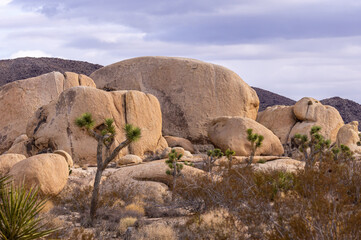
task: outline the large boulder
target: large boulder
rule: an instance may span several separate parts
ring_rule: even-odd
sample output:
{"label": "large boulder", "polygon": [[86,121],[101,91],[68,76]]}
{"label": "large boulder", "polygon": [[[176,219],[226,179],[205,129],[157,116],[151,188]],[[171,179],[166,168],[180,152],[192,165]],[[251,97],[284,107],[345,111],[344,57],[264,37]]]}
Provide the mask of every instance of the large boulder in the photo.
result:
{"label": "large boulder", "polygon": [[2,154],[4,155],[0,155],[0,175],[4,176],[5,175],[10,171],[11,167],[12,167],[17,163],[27,158],[23,155],[19,154]]}
{"label": "large boulder", "polygon": [[207,140],[207,129],[205,125],[210,119],[221,116],[234,116],[247,117],[252,119],[256,119],[259,104],[259,100],[256,92],[243,81],[237,74],[230,70],[221,66],[191,59],[167,57],[140,57],[119,62],[102,68],[96,71],[90,76],[95,82],[99,88],[110,90],[138,90],[155,95],[158,99],[161,106],[163,117],[163,135],[168,135],[186,138],[196,143],[205,143]]}
{"label": "large boulder", "polygon": [[361,154],[361,146],[357,146],[359,145],[357,144],[360,140],[360,138],[358,130],[358,123],[357,121],[353,121],[353,122],[346,124],[339,129],[337,136],[337,142],[336,142],[338,146],[343,145],[345,145],[349,147],[351,151],[355,152],[356,153]]}
{"label": "large boulder", "polygon": [[76,86],[83,85],[95,87],[94,82],[88,77],[84,75],[72,73],[67,73],[63,74],[58,72],[52,72],[37,77],[16,81],[0,87],[0,112],[2,112],[0,123],[0,154],[6,151],[12,146],[15,139],[26,132],[27,121],[34,113],[38,108],[57,99],[60,93],[66,89]]}
{"label": "large boulder", "polygon": [[297,120],[293,112],[293,106],[289,106],[275,105],[277,106],[268,107],[263,111],[258,113],[257,121],[264,126],[269,129],[278,137],[279,137],[282,144],[286,144],[288,140],[291,131],[295,124],[296,124]]}
{"label": "large boulder", "polygon": [[140,156],[160,150],[168,146],[161,134],[162,120],[160,106],[158,100],[152,95],[136,91],[120,91],[108,92],[94,88],[84,87],[74,87],[65,91],[59,96],[58,100],[51,103],[40,108],[29,122],[27,129],[27,134],[32,145],[33,154],[48,149],[52,150],[61,149],[69,153],[76,164],[92,164],[96,163],[97,141],[84,130],[80,129],[75,123],[75,119],[79,117],[86,112],[91,112],[96,124],[95,130],[101,129],[106,118],[113,118],[116,132],[115,140],[111,150],[120,143],[125,140],[124,126],[128,123],[132,124],[141,128],[142,134],[140,140],[130,145],[122,150],[120,156],[128,154],[134,154]]}
{"label": "large boulder", "polygon": [[69,174],[69,166],[67,160],[62,156],[58,154],[39,154],[41,155],[36,155],[21,161],[14,165],[10,170],[9,174],[17,185],[24,183],[27,187],[32,187],[37,186],[42,194],[47,195],[54,196],[58,194],[66,185]]}
{"label": "large boulder", "polygon": [[211,122],[209,126],[208,133],[210,139],[214,145],[218,147],[223,151],[230,149],[235,151],[236,155],[241,156],[249,156],[251,152],[251,143],[247,139],[247,129],[253,129],[253,133],[256,133],[264,136],[264,140],[261,147],[256,150],[256,155],[279,155],[283,154],[284,150],[279,138],[275,135],[268,129],[259,123],[251,119],[242,117],[220,117],[215,119]]}
{"label": "large boulder", "polygon": [[320,132],[326,139],[330,139],[332,142],[336,142],[336,137],[339,130],[344,124],[343,120],[339,113],[335,108],[330,106],[324,105],[318,101],[312,98],[305,97],[300,100],[294,105],[294,113],[297,119],[302,122],[297,122],[295,126],[292,129],[289,136],[289,141],[296,133],[302,134],[309,135],[311,128],[316,125],[322,127]]}

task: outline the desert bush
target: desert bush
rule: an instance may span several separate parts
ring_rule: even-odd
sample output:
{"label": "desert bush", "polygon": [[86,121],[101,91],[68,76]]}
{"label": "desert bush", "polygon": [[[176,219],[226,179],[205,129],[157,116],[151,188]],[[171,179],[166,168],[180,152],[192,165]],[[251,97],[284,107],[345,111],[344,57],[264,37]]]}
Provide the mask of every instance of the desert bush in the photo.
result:
{"label": "desert bush", "polygon": [[146,225],[141,227],[132,235],[131,239],[138,240],[174,240],[178,239],[176,233],[172,227],[164,224],[152,224],[150,225]]}
{"label": "desert bush", "polygon": [[[250,167],[240,167],[234,166],[231,171],[225,171],[218,173],[221,178],[212,178],[205,176],[201,176],[196,179],[186,179],[178,185],[177,192],[186,205],[191,206],[194,213],[199,215],[217,209],[224,209],[236,221],[246,226],[243,233],[239,233],[234,239],[241,239],[245,236],[250,239],[361,239],[361,231],[359,227],[361,223],[361,163],[353,160],[338,162],[334,160],[331,154],[323,154],[322,163],[313,168],[299,170],[292,173],[277,170],[267,171],[255,171]],[[213,231],[220,233],[229,231],[233,225],[214,225]],[[196,223],[194,219],[192,225]]]}
{"label": "desert bush", "polygon": [[129,214],[133,215],[138,217],[146,215],[145,214],[144,203],[138,202],[134,203],[132,203],[128,205],[125,207],[125,211]]}
{"label": "desert bush", "polygon": [[94,233],[91,232],[81,227],[79,228],[75,228],[72,232],[68,240],[75,240],[73,239],[82,240],[95,240],[95,238]]}
{"label": "desert bush", "polygon": [[245,226],[234,218],[227,210],[223,209],[214,209],[202,214],[196,215],[187,222],[185,226],[182,230],[180,236],[181,239],[207,239],[211,240],[226,239],[246,239],[245,230]]}

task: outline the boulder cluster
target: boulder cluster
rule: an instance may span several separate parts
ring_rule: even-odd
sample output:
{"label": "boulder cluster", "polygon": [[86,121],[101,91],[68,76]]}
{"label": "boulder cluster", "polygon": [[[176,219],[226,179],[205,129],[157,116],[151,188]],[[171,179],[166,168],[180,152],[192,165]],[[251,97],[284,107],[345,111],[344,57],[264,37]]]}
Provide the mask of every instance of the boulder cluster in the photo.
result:
{"label": "boulder cluster", "polygon": [[[70,168],[74,164],[82,166],[96,164],[97,141],[75,125],[75,119],[85,112],[92,113],[95,122],[95,129],[101,131],[105,119],[110,118],[114,119],[116,134],[112,149],[124,140],[124,126],[129,123],[140,128],[142,132],[141,139],[122,150],[116,160],[118,165],[142,163],[142,159],[157,156],[166,157],[170,147],[180,147],[188,157],[199,151],[198,145],[212,144],[224,151],[228,149],[234,150],[237,156],[248,156],[251,151],[251,145],[247,138],[247,129],[252,128],[253,132],[264,136],[264,141],[261,147],[257,149],[256,155],[277,156],[284,154],[284,145],[289,143],[296,133],[308,134],[313,125],[321,126],[321,133],[333,142],[348,145],[353,151],[361,153],[361,148],[356,144],[359,140],[358,123],[354,122],[345,125],[339,113],[334,107],[326,106],[312,98],[303,98],[293,106],[272,106],[258,113],[259,101],[257,93],[235,73],[224,67],[191,59],[163,57],[142,57],[122,61],[99,69],[89,76],[70,72],[63,73],[53,72],[36,77],[13,82],[0,87],[0,157],[0,173],[14,175],[14,180],[40,184],[42,193],[53,195],[58,193],[66,183]],[[148,178],[134,174],[133,179]]]}

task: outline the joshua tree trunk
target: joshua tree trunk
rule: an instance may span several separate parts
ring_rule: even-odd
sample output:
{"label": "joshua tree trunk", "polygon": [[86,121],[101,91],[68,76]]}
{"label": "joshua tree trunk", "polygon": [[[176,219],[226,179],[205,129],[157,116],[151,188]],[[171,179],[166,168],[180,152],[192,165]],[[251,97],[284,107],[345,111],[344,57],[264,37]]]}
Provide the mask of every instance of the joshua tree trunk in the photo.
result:
{"label": "joshua tree trunk", "polygon": [[93,225],[93,222],[95,218],[97,207],[98,200],[99,194],[100,184],[101,178],[103,171],[102,169],[98,167],[97,170],[94,182],[94,186],[92,195],[90,211],[91,225]]}
{"label": "joshua tree trunk", "polygon": [[173,176],[172,191],[172,202],[176,201],[175,200],[175,192],[176,184],[177,170],[176,161],[173,161]]}

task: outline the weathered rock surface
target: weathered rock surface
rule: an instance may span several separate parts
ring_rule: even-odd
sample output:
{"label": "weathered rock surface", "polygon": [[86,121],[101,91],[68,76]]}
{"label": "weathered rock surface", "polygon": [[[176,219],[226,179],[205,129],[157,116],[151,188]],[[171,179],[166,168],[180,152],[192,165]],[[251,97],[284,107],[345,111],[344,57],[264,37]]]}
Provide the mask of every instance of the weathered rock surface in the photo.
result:
{"label": "weathered rock surface", "polygon": [[338,146],[343,145],[345,145],[349,147],[351,151],[355,152],[353,153],[361,154],[361,146],[356,145],[360,140],[358,129],[358,124],[357,120],[347,124],[341,127],[338,132],[337,137],[337,142],[336,142]]}
{"label": "weathered rock surface", "polygon": [[51,103],[40,108],[29,122],[27,129],[27,134],[32,143],[33,153],[47,149],[55,150],[60,149],[69,153],[76,164],[92,164],[96,163],[96,157],[97,141],[92,137],[88,135],[86,131],[79,128],[75,123],[75,119],[79,117],[86,112],[92,113],[93,118],[96,123],[95,130],[100,129],[103,125],[104,119],[113,117],[116,130],[116,134],[113,148],[125,140],[124,127],[127,122],[141,128],[142,132],[142,136],[139,141],[132,143],[129,147],[122,150],[120,156],[128,154],[134,154],[140,156],[167,147],[167,144],[161,134],[162,120],[160,108],[158,100],[152,95],[136,91],[121,91],[107,92],[102,90],[86,87],[75,87],[65,91],[59,96],[58,100]]}
{"label": "weathered rock surface", "polygon": [[218,147],[223,151],[230,149],[234,150],[238,156],[249,156],[251,152],[251,145],[247,138],[247,129],[252,128],[253,132],[264,136],[264,140],[261,147],[256,150],[256,155],[279,155],[283,154],[284,150],[282,145],[280,141],[276,135],[275,135],[268,129],[259,123],[253,120],[248,118],[238,117],[221,117],[215,119],[210,123],[208,133],[210,139],[214,145]]}
{"label": "weathered rock surface", "polygon": [[135,155],[130,154],[126,155],[120,158],[119,159],[117,162],[118,165],[135,164],[136,164],[142,163],[142,159],[139,156]]}
{"label": "weathered rock surface", "polygon": [[295,124],[296,124],[297,120],[293,112],[293,106],[285,106],[275,105],[277,106],[267,107],[265,111],[259,112],[257,118],[257,122],[258,122],[273,132],[277,136],[279,137],[282,144],[286,144],[290,133]]}
{"label": "weathered rock surface", "polygon": [[167,142],[169,147],[181,147],[185,150],[189,151],[190,153],[194,153],[195,151],[193,144],[188,140],[184,138],[177,137],[171,136],[164,136],[164,137]]}
{"label": "weathered rock surface", "polygon": [[267,171],[275,171],[273,170],[280,171],[294,172],[296,171],[304,168],[305,164],[305,162],[289,158],[285,158],[287,159],[278,159],[270,161],[268,161],[264,163],[258,163],[253,165],[254,170]]}
{"label": "weathered rock surface", "polygon": [[10,149],[5,152],[6,154],[11,153],[21,154],[27,157],[30,157],[27,151],[27,147],[26,146],[28,142],[29,139],[27,135],[26,134],[22,134],[24,135],[21,135],[14,140],[14,142],[10,148]]}
{"label": "weathered rock surface", "polygon": [[322,105],[320,102],[312,98],[306,97],[298,101],[294,106],[294,113],[298,120],[303,121],[297,123],[292,129],[290,133],[290,138],[298,133],[308,135],[312,127],[316,125],[321,127],[320,133],[327,139],[329,139],[333,142],[335,142],[338,131],[344,124],[344,123],[338,111],[334,107]]}
{"label": "weathered rock surface", "polygon": [[111,90],[138,90],[155,95],[158,99],[160,103],[163,115],[163,135],[171,135],[186,138],[194,142],[201,142],[203,143],[207,141],[207,129],[205,125],[210,119],[221,116],[234,116],[247,117],[252,119],[256,119],[259,103],[256,92],[250,87],[235,73],[224,67],[191,59],[166,57],[140,57],[119,62],[102,68],[92,73],[90,77],[93,79],[99,88]]}
{"label": "weathered rock surface", "polygon": [[0,175],[6,175],[15,164],[27,158],[23,155],[19,154],[2,154],[4,155],[0,155]]}
{"label": "weathered rock surface", "polygon": [[40,107],[51,102],[51,101],[56,100],[61,92],[68,88],[81,85],[91,86],[95,87],[94,82],[86,76],[73,73],[65,73],[64,75],[58,72],[53,72],[36,77],[17,81],[16,81],[0,87],[0,112],[4,113],[1,118],[0,123],[0,154],[6,151],[12,146],[15,139],[26,132],[27,120],[32,117],[35,111]]}
{"label": "weathered rock surface", "polygon": [[45,195],[53,196],[58,194],[64,187],[66,185],[69,174],[69,170],[67,161],[64,157],[58,154],[39,154],[41,155],[36,155],[21,161],[16,164],[11,168],[9,173],[16,184],[21,184],[24,182],[27,187],[38,186],[41,193]]}
{"label": "weathered rock surface", "polygon": [[[168,189],[167,185],[171,185],[172,179],[169,175],[165,174],[168,167],[163,160],[160,160],[133,166],[121,168],[113,173],[105,180],[103,184],[105,192],[117,190],[117,188],[122,188],[122,191],[126,191],[128,190],[138,194],[146,196],[148,198],[162,202],[167,195],[168,195],[167,191]],[[182,173],[184,177],[179,180],[193,178],[199,174],[204,174],[204,171],[188,166],[184,166]]]}

